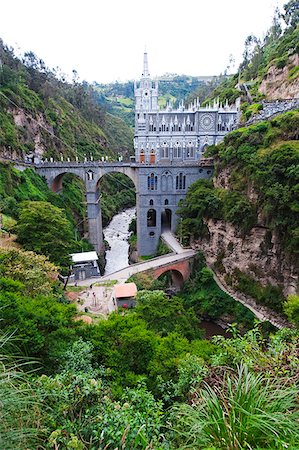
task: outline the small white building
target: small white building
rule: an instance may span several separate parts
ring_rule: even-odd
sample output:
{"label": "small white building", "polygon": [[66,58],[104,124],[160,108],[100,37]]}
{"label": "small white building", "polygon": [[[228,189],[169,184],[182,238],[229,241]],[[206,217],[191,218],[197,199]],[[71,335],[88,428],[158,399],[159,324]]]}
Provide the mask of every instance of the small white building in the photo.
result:
{"label": "small white building", "polygon": [[72,264],[71,269],[74,276],[75,280],[83,280],[87,278],[96,277],[101,275],[98,264],[98,256],[95,251],[86,252],[76,253],[70,254],[72,260]]}

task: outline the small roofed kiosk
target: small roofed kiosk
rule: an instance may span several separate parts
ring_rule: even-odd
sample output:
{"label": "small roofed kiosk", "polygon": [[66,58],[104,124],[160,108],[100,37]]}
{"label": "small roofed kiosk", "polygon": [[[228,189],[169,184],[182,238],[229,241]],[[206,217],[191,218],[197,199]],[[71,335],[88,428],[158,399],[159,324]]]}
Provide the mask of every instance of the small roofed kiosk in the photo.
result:
{"label": "small roofed kiosk", "polygon": [[95,251],[86,252],[76,253],[70,254],[72,260],[72,264],[71,269],[74,276],[75,280],[84,280],[88,278],[99,276],[101,275],[98,264],[98,256]]}
{"label": "small roofed kiosk", "polygon": [[117,307],[131,308],[135,306],[136,302],[137,288],[135,283],[124,283],[126,284],[121,284],[115,285],[114,290],[114,300],[116,301]]}

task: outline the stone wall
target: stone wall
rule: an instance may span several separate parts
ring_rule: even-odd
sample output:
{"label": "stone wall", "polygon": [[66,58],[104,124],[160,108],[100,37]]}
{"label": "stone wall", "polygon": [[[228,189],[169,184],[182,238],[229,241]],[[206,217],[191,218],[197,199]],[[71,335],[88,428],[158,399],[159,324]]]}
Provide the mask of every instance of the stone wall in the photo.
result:
{"label": "stone wall", "polygon": [[256,114],[247,121],[245,125],[246,126],[262,121],[266,120],[279,114],[299,108],[299,98],[295,98],[293,99],[289,99],[270,101],[265,100],[261,102],[263,109],[257,114]]}

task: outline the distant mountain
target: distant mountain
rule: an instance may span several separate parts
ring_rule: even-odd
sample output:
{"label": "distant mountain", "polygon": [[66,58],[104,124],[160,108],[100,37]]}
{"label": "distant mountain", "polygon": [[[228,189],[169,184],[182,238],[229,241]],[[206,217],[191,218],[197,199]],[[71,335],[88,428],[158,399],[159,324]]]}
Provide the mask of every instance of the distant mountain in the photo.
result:
{"label": "distant mountain", "polygon": [[133,132],[124,121],[112,114],[108,114],[105,108],[96,101],[93,88],[86,83],[79,83],[74,73],[73,83],[68,83],[60,79],[57,73],[48,69],[32,52],[25,54],[22,61],[15,56],[12,49],[7,48],[0,39],[0,155],[12,158],[22,158],[30,155],[59,158],[63,156],[73,158],[77,156],[81,158],[92,155],[96,158],[107,155],[114,157],[117,153],[128,154],[133,150]]}

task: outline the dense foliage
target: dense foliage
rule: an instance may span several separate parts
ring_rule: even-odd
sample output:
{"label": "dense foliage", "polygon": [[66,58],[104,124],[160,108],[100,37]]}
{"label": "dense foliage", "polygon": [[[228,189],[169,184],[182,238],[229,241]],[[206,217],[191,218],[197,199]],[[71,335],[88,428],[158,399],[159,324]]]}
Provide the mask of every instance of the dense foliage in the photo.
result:
{"label": "dense foliage", "polygon": [[[258,221],[258,216],[262,217],[264,225],[268,226],[270,232],[277,232],[285,248],[292,253],[298,253],[298,186],[299,180],[296,172],[299,161],[299,150],[298,139],[299,115],[297,111],[284,114],[268,122],[264,122],[245,128],[238,129],[227,135],[222,143],[209,149],[209,154],[217,158],[217,169],[219,173],[225,168],[229,175],[229,180],[227,188],[215,188],[211,181],[200,180],[192,185],[183,201],[179,213],[183,216],[182,229],[185,238],[204,236],[207,230],[204,222],[204,218],[221,219],[227,221],[235,225],[244,233],[248,232]],[[257,200],[247,195],[253,189],[257,195]]]}
{"label": "dense foliage", "polygon": [[[202,266],[202,259],[183,296],[169,298],[160,291],[141,291],[138,295],[136,308],[111,314],[107,320],[98,320],[90,326],[74,319],[76,307],[67,303],[62,292],[52,280],[56,270],[43,257],[19,250],[1,250],[0,281],[1,326],[3,342],[13,333],[13,339],[6,344],[5,353],[8,357],[1,357],[0,398],[0,441],[3,448],[14,449],[33,448],[62,449],[73,448],[79,450],[98,448],[157,449],[181,448],[192,443],[194,448],[220,448],[224,438],[228,448],[281,448],[282,443],[292,449],[298,434],[296,392],[299,377],[298,332],[283,330],[265,340],[259,325],[244,335],[240,335],[233,325],[231,338],[215,337],[212,342],[203,340],[197,315],[199,309],[201,315],[208,302],[228,303],[225,297],[212,290],[210,273]],[[9,361],[13,352],[22,357],[22,367],[16,359],[12,366]],[[217,417],[222,421],[218,428],[212,424]],[[12,262],[17,260],[18,271],[14,271]],[[230,435],[226,424],[228,419],[231,425]],[[248,434],[249,423],[255,431]],[[261,419],[257,421],[257,405]],[[248,400],[243,403],[244,394]]]}
{"label": "dense foliage", "polygon": [[[297,170],[299,162],[299,146],[298,142],[299,112],[295,111],[279,116],[267,122],[263,122],[250,127],[238,129],[226,136],[223,143],[211,149],[209,153],[219,158],[219,169],[225,166],[230,169],[230,189],[244,196],[252,187],[258,195],[258,204],[254,204],[247,199],[248,204],[258,209],[258,213],[262,214],[264,222],[270,230],[278,233],[286,249],[290,252],[295,253],[299,252],[298,229],[299,216],[298,189],[299,180]],[[250,210],[245,215],[250,217]],[[231,215],[235,215],[234,210]]]}

